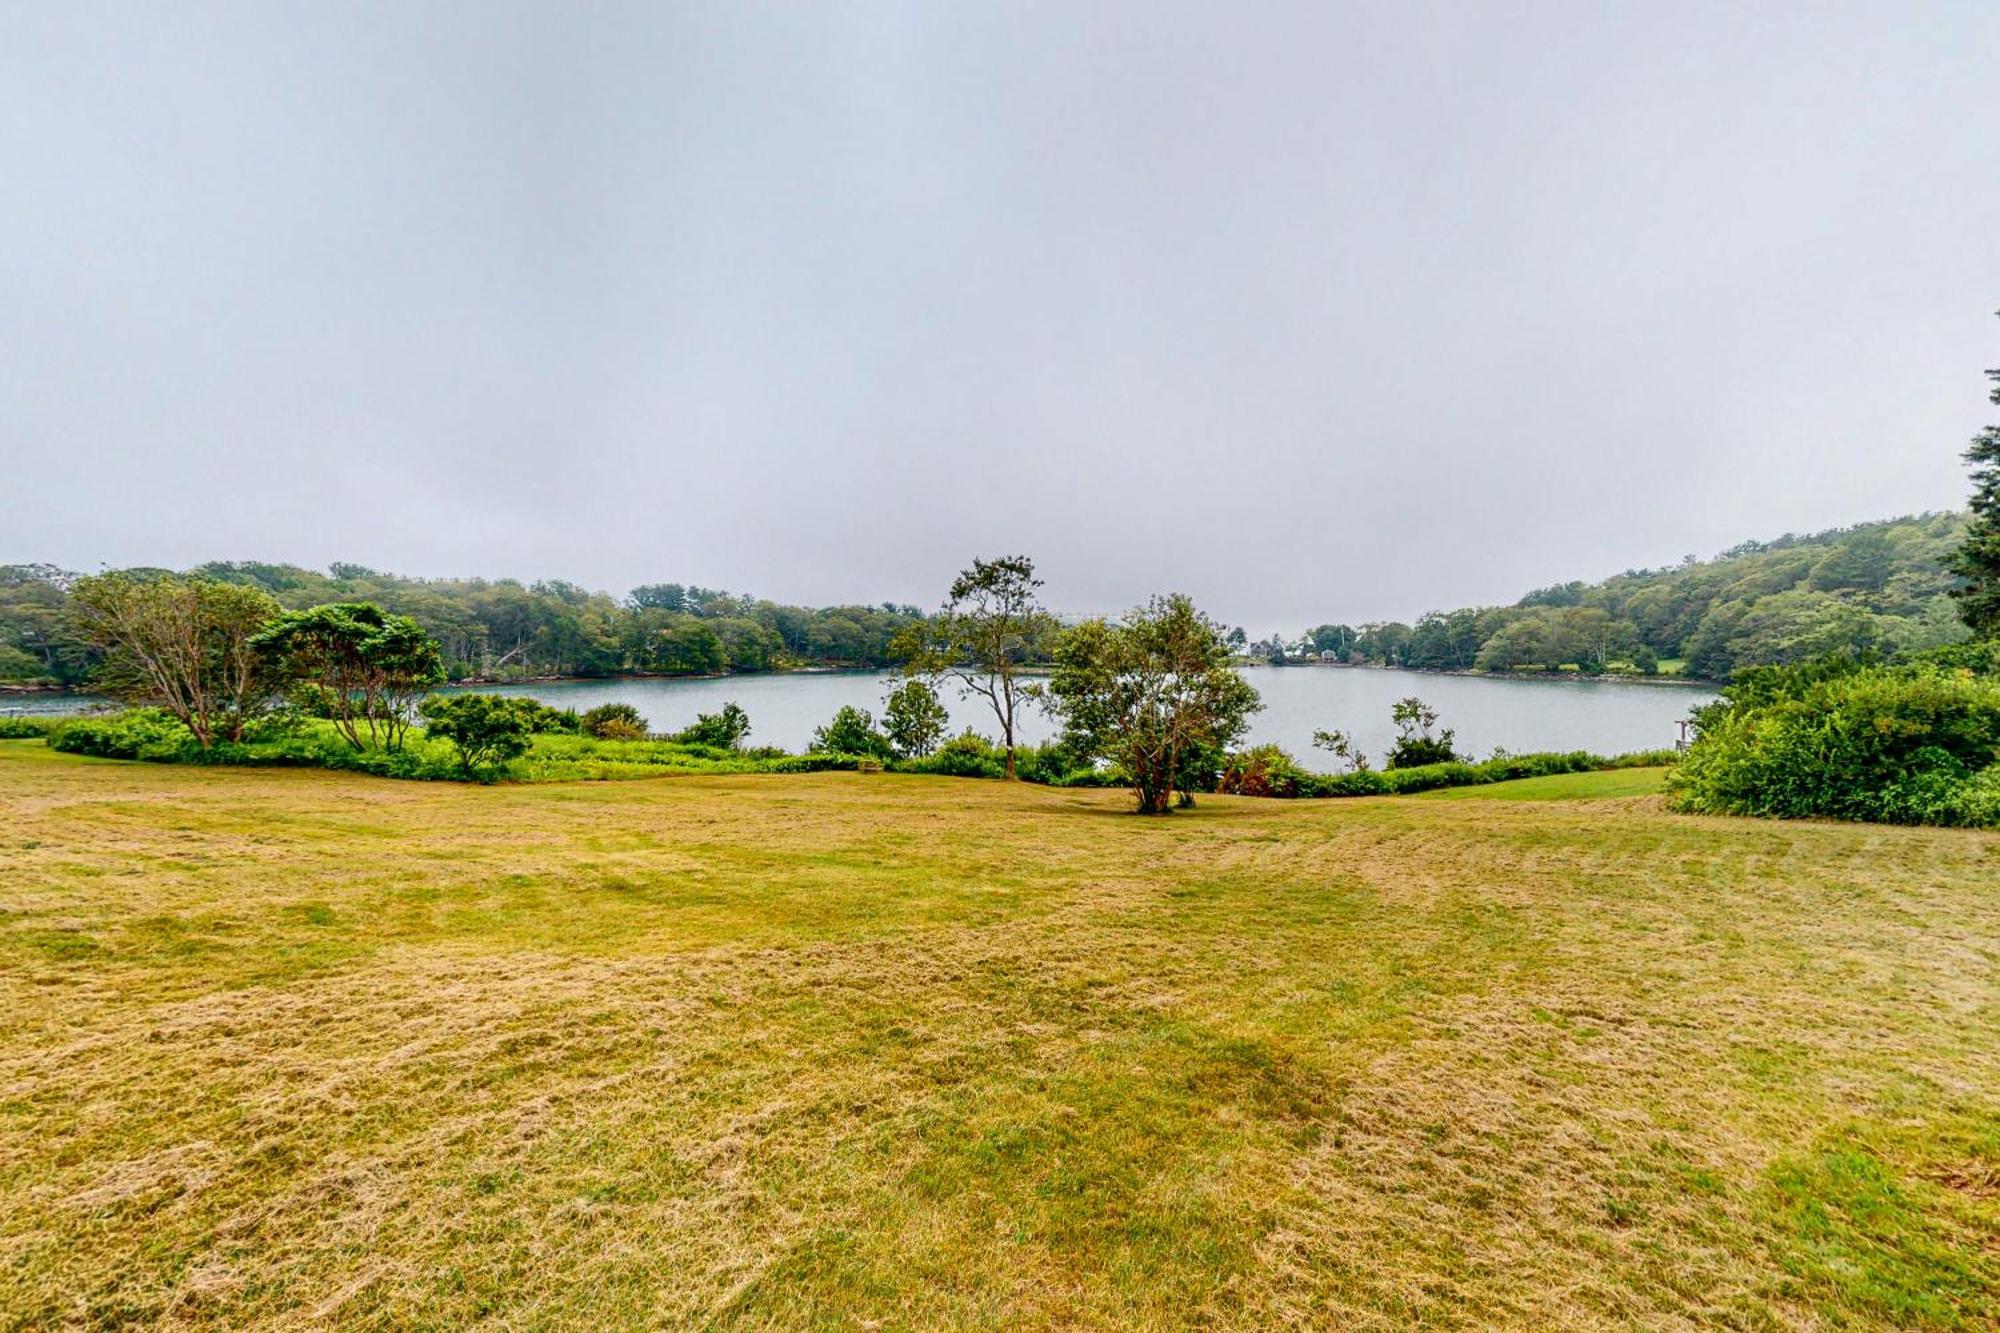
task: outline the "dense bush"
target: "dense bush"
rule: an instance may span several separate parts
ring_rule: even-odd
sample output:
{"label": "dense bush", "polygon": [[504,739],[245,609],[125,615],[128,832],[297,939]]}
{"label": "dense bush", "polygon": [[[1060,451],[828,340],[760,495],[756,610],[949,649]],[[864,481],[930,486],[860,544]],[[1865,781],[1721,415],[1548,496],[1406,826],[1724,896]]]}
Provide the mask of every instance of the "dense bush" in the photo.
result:
{"label": "dense bush", "polygon": [[581,733],[597,739],[634,740],[644,739],[647,733],[644,719],[637,708],[629,703],[612,702],[589,709],[580,716],[578,729]]}
{"label": "dense bush", "polygon": [[0,739],[44,739],[54,728],[60,719],[42,716],[0,716]]}
{"label": "dense bush", "polygon": [[48,735],[48,745],[62,752],[103,758],[146,759],[169,762],[181,761],[185,754],[200,749],[193,736],[179,720],[160,708],[135,708],[114,714],[63,719]]}
{"label": "dense bush", "polygon": [[1427,767],[1449,763],[1459,759],[1454,750],[1455,731],[1447,728],[1433,736],[1432,729],[1440,719],[1437,711],[1416,697],[1407,697],[1396,702],[1392,709],[1392,718],[1398,729],[1398,734],[1386,760],[1386,768],[1393,769]]}
{"label": "dense bush", "polygon": [[1279,797],[1320,798],[1407,794],[1448,787],[1480,785],[1526,778],[1627,768],[1672,765],[1677,757],[1674,751],[1654,751],[1607,757],[1581,751],[1499,755],[1484,761],[1455,761],[1378,771],[1367,770],[1338,774],[1319,774],[1304,769],[1282,749],[1271,744],[1232,756],[1223,773],[1221,791],[1241,794]]}
{"label": "dense bush", "polygon": [[[1005,753],[980,735],[968,730],[925,755],[901,760],[895,764],[896,771],[949,777],[1000,778],[1005,774]],[[1017,760],[1025,750],[1017,750]]]}
{"label": "dense bush", "polygon": [[497,696],[507,698],[517,711],[529,733],[535,735],[554,735],[575,734],[580,730],[581,720],[575,709],[559,709],[525,696]]}
{"label": "dense bush", "polygon": [[[1000,779],[1005,776],[1005,751],[999,746],[969,729],[927,754],[895,760],[891,766],[895,772],[941,776]],[[1029,783],[1054,786],[1125,786],[1130,784],[1120,775],[1114,780],[1102,780],[1099,775],[1113,770],[1099,770],[1058,741],[1039,746],[1021,745],[1016,748],[1016,777]]]}
{"label": "dense bush", "polygon": [[1290,754],[1275,744],[1264,744],[1227,756],[1221,771],[1217,790],[1225,794],[1267,797],[1296,797],[1319,777],[1300,766]]}
{"label": "dense bush", "polygon": [[1749,674],[1726,692],[1724,700],[1698,714],[1699,736],[1671,783],[1673,804],[1687,811],[1790,817],[1817,816],[1896,823],[1993,824],[1994,793],[2000,786],[2000,679],[1924,664],[1887,667],[1831,660]]}
{"label": "dense bush", "polygon": [[887,737],[876,727],[872,714],[867,710],[848,705],[840,708],[829,722],[815,732],[812,743],[813,752],[848,754],[885,760],[892,757],[893,749]]}
{"label": "dense bush", "polygon": [[673,737],[682,743],[712,746],[724,750],[737,750],[752,729],[746,711],[733,701],[725,703],[720,711],[714,714],[698,713],[695,722]]}
{"label": "dense bush", "polygon": [[455,747],[464,776],[482,779],[527,751],[540,711],[548,711],[534,701],[491,694],[435,694],[423,700],[420,709],[427,735],[448,741]]}
{"label": "dense bush", "polygon": [[948,710],[931,684],[923,679],[909,678],[889,693],[884,702],[883,730],[898,754],[907,757],[922,757],[928,755],[944,740],[950,719]]}

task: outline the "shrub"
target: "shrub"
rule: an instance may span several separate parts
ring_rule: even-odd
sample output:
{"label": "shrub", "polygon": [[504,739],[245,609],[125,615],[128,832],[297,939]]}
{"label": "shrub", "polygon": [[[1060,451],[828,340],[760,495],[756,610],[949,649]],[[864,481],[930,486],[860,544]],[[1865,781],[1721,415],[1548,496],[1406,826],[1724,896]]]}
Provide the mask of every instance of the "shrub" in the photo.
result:
{"label": "shrub", "polygon": [[1058,739],[1039,746],[1018,746],[1016,753],[1016,776],[1024,781],[1048,785],[1059,785],[1074,773],[1094,771],[1089,756],[1081,754]]}
{"label": "shrub", "polygon": [[890,692],[885,700],[884,730],[895,749],[904,756],[920,757],[930,754],[944,738],[950,715],[932,686],[924,680],[912,678]]}
{"label": "shrub", "polygon": [[429,735],[452,743],[463,772],[468,777],[481,778],[527,751],[533,721],[541,707],[533,701],[490,694],[443,694],[426,697],[419,708]]}
{"label": "shrub", "polygon": [[541,735],[555,735],[578,734],[582,722],[574,709],[559,709],[525,696],[495,696],[510,698],[530,734]]}
{"label": "shrub", "polygon": [[1455,761],[1378,771],[1364,769],[1336,774],[1318,774],[1299,768],[1290,756],[1276,746],[1263,746],[1231,757],[1223,772],[1222,791],[1279,797],[1324,798],[1408,794],[1448,787],[1479,785],[1525,778],[1635,767],[1668,766],[1678,758],[1674,751],[1654,751],[1607,757],[1581,751],[1502,755],[1481,762]]}
{"label": "shrub", "polygon": [[1787,817],[1815,816],[1900,823],[1963,823],[1986,817],[1986,794],[1997,780],[1983,776],[2000,762],[2000,680],[1930,666],[1881,667],[1825,662],[1804,667],[1752,671],[1726,691],[1723,703],[1701,711],[1698,737],[1670,783],[1674,807],[1688,811]]}
{"label": "shrub", "polygon": [[55,717],[35,716],[0,716],[0,739],[45,739],[61,719]]}
{"label": "shrub", "polygon": [[94,757],[174,762],[185,760],[200,748],[193,734],[173,715],[159,708],[134,708],[115,714],[64,719],[48,734],[47,743],[57,751]]}
{"label": "shrub", "polygon": [[815,733],[811,749],[817,753],[829,753],[886,759],[892,757],[892,748],[887,738],[876,728],[872,714],[849,704],[838,710],[832,719]]}
{"label": "shrub", "polygon": [[[979,778],[1000,778],[1005,776],[1005,754],[982,736],[968,730],[924,756],[902,760],[896,764],[897,771],[941,776]],[[1017,750],[1017,763],[1027,750]]]}
{"label": "shrub", "polygon": [[1440,720],[1437,711],[1416,697],[1407,697],[1396,702],[1392,709],[1392,717],[1398,728],[1398,735],[1387,758],[1386,767],[1392,769],[1428,766],[1455,760],[1453,730],[1445,729],[1434,736],[1431,729]]}
{"label": "shrub", "polygon": [[677,734],[674,739],[683,743],[705,745],[724,750],[736,750],[752,729],[747,714],[736,702],[726,702],[717,714],[698,713],[694,723]]}
{"label": "shrub", "polygon": [[1275,744],[1265,744],[1228,756],[1222,766],[1217,790],[1225,794],[1267,797],[1297,797],[1316,775],[1304,770],[1291,755]]}
{"label": "shrub", "polygon": [[644,719],[637,708],[629,703],[614,702],[592,708],[582,714],[579,720],[579,732],[594,738],[622,740],[642,739],[647,735]]}

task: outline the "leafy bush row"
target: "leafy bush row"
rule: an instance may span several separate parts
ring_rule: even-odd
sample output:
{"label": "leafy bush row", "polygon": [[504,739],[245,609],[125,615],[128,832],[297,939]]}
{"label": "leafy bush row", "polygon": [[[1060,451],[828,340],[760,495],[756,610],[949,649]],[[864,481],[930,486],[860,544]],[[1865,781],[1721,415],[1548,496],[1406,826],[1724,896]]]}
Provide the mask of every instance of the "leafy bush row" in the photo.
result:
{"label": "leafy bush row", "polygon": [[[327,768],[401,779],[462,780],[468,775],[452,746],[430,736],[413,736],[401,750],[355,749],[343,741],[327,721],[290,714],[265,715],[247,729],[243,743],[218,743],[204,751],[180,722],[160,709],[132,709],[118,714],[55,720],[45,731],[49,745],[64,752],[100,757],[174,763]],[[673,774],[780,774],[854,770],[880,758],[879,754],[818,751],[795,755],[771,748],[742,750],[675,740],[605,740],[565,730],[539,731],[525,752],[503,768],[480,774],[532,781],[614,780]],[[1583,752],[1502,756],[1478,763],[1454,762],[1417,767],[1331,775],[1306,771],[1278,746],[1261,746],[1229,758],[1210,788],[1228,793],[1285,798],[1322,798],[1395,794],[1556,774],[1673,762],[1671,750],[1608,758]],[[1024,781],[1065,788],[1124,787],[1130,780],[1115,767],[1084,764],[1059,743],[1017,748],[1017,773]],[[967,732],[925,756],[888,761],[886,768],[899,773],[998,779],[1004,774],[1004,752],[986,738]]]}
{"label": "leafy bush row", "polygon": [[1883,667],[1835,658],[1789,667],[1751,669],[1725,691],[1722,701],[1698,712],[1699,736],[1669,786],[1673,805],[1684,811],[1783,817],[1820,817],[1904,824],[2000,826],[2000,678],[1928,660]]}
{"label": "leafy bush row", "polygon": [[61,718],[39,716],[0,716],[0,740],[17,739],[44,739],[54,728]]}
{"label": "leafy bush row", "polygon": [[1608,757],[1584,751],[1499,755],[1484,761],[1455,761],[1375,771],[1366,769],[1340,774],[1323,774],[1306,770],[1281,748],[1268,744],[1229,757],[1216,788],[1225,793],[1284,798],[1329,798],[1407,794],[1443,788],[1479,785],[1543,776],[1673,764],[1678,757],[1673,750],[1648,751]]}

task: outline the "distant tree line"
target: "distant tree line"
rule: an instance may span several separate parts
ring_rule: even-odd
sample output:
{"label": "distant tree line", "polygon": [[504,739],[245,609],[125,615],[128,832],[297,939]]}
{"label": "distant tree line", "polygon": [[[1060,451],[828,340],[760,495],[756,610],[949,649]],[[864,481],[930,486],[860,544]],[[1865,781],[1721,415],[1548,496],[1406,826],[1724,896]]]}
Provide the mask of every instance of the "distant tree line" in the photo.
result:
{"label": "distant tree line", "polygon": [[[892,663],[892,642],[926,618],[916,608],[892,603],[809,608],[682,584],[664,583],[636,587],[622,601],[566,582],[405,578],[350,564],[334,564],[325,573],[284,564],[216,561],[185,572],[196,579],[261,592],[285,610],[361,602],[412,621],[438,645],[445,678],[495,680],[644,673],[704,675],[818,665],[879,668]],[[71,591],[79,576],[48,565],[0,566],[0,682],[83,685],[104,659],[79,622]],[[130,570],[140,583],[163,570]]]}
{"label": "distant tree line", "polygon": [[1690,556],[1672,568],[1630,571],[1597,583],[1571,582],[1533,591],[1512,606],[1467,608],[1429,613],[1413,623],[1320,624],[1295,640],[1278,636],[1241,644],[1244,654],[1273,662],[1312,659],[1446,671],[1558,671],[1656,673],[1664,661],[1679,661],[1688,675],[1725,680],[1743,667],[1803,662],[1834,652],[1885,656],[1949,645],[1969,635],[1952,595],[1964,582],[1955,553],[1968,538],[1968,517],[1958,513],[1933,513],[1740,545],[1706,562]]}

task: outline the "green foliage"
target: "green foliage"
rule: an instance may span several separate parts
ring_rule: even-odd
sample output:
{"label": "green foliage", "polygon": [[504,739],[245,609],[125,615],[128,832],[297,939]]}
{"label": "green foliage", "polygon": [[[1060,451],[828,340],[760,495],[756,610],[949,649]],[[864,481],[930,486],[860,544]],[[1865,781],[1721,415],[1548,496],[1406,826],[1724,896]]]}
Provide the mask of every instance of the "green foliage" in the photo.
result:
{"label": "green foliage", "polygon": [[[1947,567],[1963,581],[1953,592],[1963,621],[1979,638],[2000,638],[2000,424],[1985,428],[1968,447],[1964,458],[1970,466],[1973,485],[1969,506],[1971,513],[1962,544],[1950,555]],[[2000,368],[1985,372],[1993,385],[1988,400],[2000,407]]]}
{"label": "green foliage", "polygon": [[911,677],[889,692],[885,699],[883,729],[897,754],[904,757],[920,757],[930,754],[943,740],[950,720],[948,711],[929,682]]}
{"label": "green foliage", "polygon": [[372,603],[338,603],[285,613],[268,622],[251,641],[256,649],[276,660],[286,677],[318,688],[314,701],[316,714],[331,719],[354,749],[381,743],[391,750],[400,748],[419,698],[444,679],[444,663],[437,643],[410,617],[388,614]]}
{"label": "green foliage", "polygon": [[1223,793],[1284,798],[1329,798],[1410,794],[1447,788],[1473,786],[1558,775],[1666,766],[1676,762],[1674,751],[1654,751],[1607,757],[1581,751],[1502,755],[1481,762],[1455,761],[1381,771],[1361,770],[1325,775],[1306,770],[1278,745],[1261,745],[1228,757],[1217,789]]}
{"label": "green foliage", "polygon": [[164,709],[142,706],[111,715],[64,718],[47,733],[47,744],[58,751],[101,758],[144,759],[160,762],[195,762],[202,748],[178,718]]}
{"label": "green foliage", "polygon": [[1311,786],[1316,775],[1301,767],[1291,755],[1275,744],[1264,744],[1228,756],[1223,765],[1216,790],[1225,794],[1264,797],[1295,797]]}
{"label": "green foliage", "polygon": [[597,739],[628,740],[643,740],[647,734],[644,718],[635,706],[622,702],[612,702],[589,709],[580,716],[578,729],[581,733]]}
{"label": "green foliage", "polygon": [[521,715],[524,724],[531,734],[540,735],[576,734],[580,729],[582,720],[574,709],[559,709],[526,696],[513,696],[512,700]]}
{"label": "green foliage", "polygon": [[0,740],[17,739],[44,739],[55,727],[61,719],[47,716],[0,716]]}
{"label": "green foliage", "polygon": [[1046,656],[1056,622],[1039,603],[1040,580],[1035,576],[1033,560],[1023,554],[991,560],[977,559],[953,581],[942,609],[927,621],[913,624],[898,641],[909,674],[934,681],[948,677],[957,680],[964,698],[983,698],[994,711],[1009,775],[1014,774],[1017,720],[1023,703],[1032,696],[1020,678],[1021,668]]}
{"label": "green foliage", "polygon": [[511,772],[529,782],[623,780],[695,774],[797,773],[855,768],[855,756],[821,754],[798,756],[766,751],[749,752],[698,745],[686,745],[674,740],[603,741],[587,736],[537,736],[526,755],[514,762]]}
{"label": "green foliage", "polygon": [[1358,771],[1369,769],[1369,758],[1349,733],[1339,729],[1320,729],[1313,732],[1312,741],[1313,747],[1326,750],[1345,770]]}
{"label": "green foliage", "polygon": [[185,726],[204,749],[219,739],[240,740],[244,723],[276,693],[282,679],[282,666],[258,641],[257,634],[279,610],[274,600],[261,590],[197,576],[106,574],[77,579],[70,590],[77,625],[104,657],[92,681],[102,690],[125,701],[160,704]]}
{"label": "green foliage", "polygon": [[1055,668],[1047,688],[1069,749],[1076,755],[1112,759],[1131,779],[1142,814],[1166,813],[1170,795],[1210,787],[1221,752],[1241,737],[1250,714],[1262,706],[1256,693],[1231,666],[1232,654],[1220,630],[1182,594],[1156,599],[1117,623],[1089,620],[1063,633],[1057,645]]}
{"label": "green foliage", "polygon": [[674,739],[684,744],[702,745],[724,750],[738,749],[750,732],[751,726],[746,711],[733,702],[726,702],[717,714],[698,713],[695,722],[677,734]]}
{"label": "green foliage", "polygon": [[1836,659],[1751,674],[1698,716],[1699,734],[1671,783],[1673,804],[1682,810],[1781,817],[1826,817],[1898,823],[1985,824],[1993,822],[1994,765],[2000,762],[2000,680],[1923,664],[1888,667]]}
{"label": "green foliage", "polygon": [[812,743],[813,752],[841,754],[881,759],[892,758],[893,750],[888,738],[876,727],[872,714],[867,710],[848,705],[840,708],[829,722],[815,732]]}
{"label": "green foliage", "polygon": [[[896,771],[940,776],[1001,779],[1006,776],[1005,753],[985,738],[968,730],[922,756],[906,758],[896,764]],[[1028,747],[1021,747],[1017,752],[1017,762],[1028,753]]]}
{"label": "green foliage", "polygon": [[1494,631],[1479,648],[1473,663],[1481,670],[1506,671],[1529,667],[1552,672],[1569,663],[1589,673],[1600,672],[1607,661],[1637,649],[1636,632],[1629,622],[1615,620],[1607,611],[1596,607],[1540,605],[1526,610]]}
{"label": "green foliage", "polygon": [[1392,706],[1392,720],[1397,724],[1398,734],[1385,764],[1390,769],[1412,768],[1452,762],[1456,757],[1453,748],[1455,733],[1449,728],[1433,736],[1432,729],[1439,720],[1438,712],[1412,695],[1398,701]]}
{"label": "green foliage", "polygon": [[[206,581],[267,593],[288,611],[328,604],[372,603],[388,614],[408,616],[438,643],[446,676],[453,680],[601,676],[623,671],[702,674],[760,670],[807,662],[873,667],[891,665],[893,640],[924,618],[914,607],[892,605],[805,608],[695,587],[665,584],[636,589],[626,603],[558,581],[423,580],[400,577],[341,562],[324,573],[290,565],[255,562],[213,562],[190,572]],[[81,685],[102,656],[78,624],[72,594],[75,576],[46,565],[0,566],[0,680]],[[146,580],[168,572],[133,570],[124,576]]]}
{"label": "green foliage", "polygon": [[[1594,584],[1573,582],[1533,591],[1511,607],[1480,607],[1430,613],[1414,624],[1322,625],[1305,636],[1308,649],[1350,660],[1433,670],[1631,671],[1652,675],[1662,659],[1685,660],[1690,674],[1724,680],[1741,667],[1805,659],[1830,651],[1895,653],[1940,646],[1965,636],[1947,594],[1957,580],[1947,566],[1968,522],[1962,514],[1929,514],[1737,546],[1708,562],[1688,558],[1673,568],[1634,570]],[[2000,461],[2000,437],[1988,449]]]}
{"label": "green foliage", "polygon": [[430,695],[419,705],[428,735],[450,742],[455,749],[464,775],[476,778],[485,776],[527,751],[537,704],[532,701],[491,694],[458,693]]}
{"label": "green foliage", "polygon": [[0,565],[0,682],[80,686],[102,658],[76,623],[69,606],[69,588],[75,576],[50,565]]}

